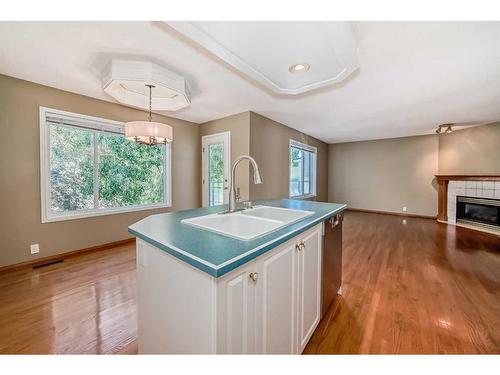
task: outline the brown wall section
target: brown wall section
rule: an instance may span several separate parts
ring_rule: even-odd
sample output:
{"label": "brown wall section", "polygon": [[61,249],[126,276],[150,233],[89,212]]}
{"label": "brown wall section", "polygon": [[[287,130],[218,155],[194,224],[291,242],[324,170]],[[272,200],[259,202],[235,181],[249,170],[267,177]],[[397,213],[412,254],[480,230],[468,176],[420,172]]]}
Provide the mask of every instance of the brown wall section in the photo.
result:
{"label": "brown wall section", "polygon": [[317,148],[317,196],[314,200],[323,201],[327,201],[328,197],[328,145],[325,143],[291,128],[253,112],[250,112],[250,153],[257,161],[261,170],[264,183],[260,185],[250,184],[250,196],[252,200],[263,199],[277,199],[289,197],[289,143],[291,139],[313,146]]}
{"label": "brown wall section", "polygon": [[327,177],[328,169],[328,144],[299,132],[284,125],[253,112],[245,112],[209,122],[200,125],[200,132],[201,136],[227,131],[231,131],[231,157],[232,161],[240,155],[247,154],[255,158],[260,168],[264,182],[260,185],[254,185],[251,179],[251,172],[248,162],[243,161],[236,172],[236,185],[241,189],[242,200],[274,199],[289,198],[289,145],[290,139],[296,140],[317,147],[318,151],[317,194],[317,200],[326,201],[328,197],[328,181]]}
{"label": "brown wall section", "polygon": [[450,134],[443,134],[439,136],[439,174],[495,174],[500,175],[500,123],[487,125],[456,131]]}
{"label": "brown wall section", "polygon": [[[44,224],[41,223],[39,141],[39,105],[56,109],[120,121],[126,121],[146,118],[146,114],[142,111],[5,76],[0,75],[0,128],[2,133],[0,143],[0,267],[51,255],[128,238],[127,226],[151,214],[180,209],[196,207],[200,205],[200,139],[198,126],[185,121],[154,115],[155,120],[167,122],[173,126],[175,139],[172,146],[172,189],[173,207],[167,210],[163,209],[133,212]],[[40,243],[40,254],[30,256],[29,245],[33,243]]]}
{"label": "brown wall section", "polygon": [[408,213],[433,216],[437,215],[437,194],[434,174],[453,174],[476,175],[487,174],[500,175],[500,123],[465,129],[458,128],[450,134],[433,135],[337,144],[330,145],[329,171],[329,201],[346,202],[351,208],[357,208],[402,213],[402,206],[408,206]]}
{"label": "brown wall section", "polygon": [[407,207],[407,213],[429,216],[435,216],[437,212],[437,194],[433,180],[438,168],[438,137],[434,135],[336,144],[330,145],[329,172],[329,201],[333,202],[346,203],[350,208],[354,208],[403,213],[403,206]]}

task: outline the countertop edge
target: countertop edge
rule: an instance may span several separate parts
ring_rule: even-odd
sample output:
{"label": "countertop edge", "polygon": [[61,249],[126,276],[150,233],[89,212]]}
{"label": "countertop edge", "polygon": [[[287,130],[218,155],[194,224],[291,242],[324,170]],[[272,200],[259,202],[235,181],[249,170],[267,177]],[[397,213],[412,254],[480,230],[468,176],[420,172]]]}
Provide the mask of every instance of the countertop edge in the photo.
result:
{"label": "countertop edge", "polygon": [[159,242],[128,227],[129,233],[171,255],[200,270],[216,278],[220,277],[225,274],[269,251],[299,234],[304,232],[334,215],[345,210],[348,205],[342,204],[341,206],[309,222],[303,226],[289,232],[268,242],[254,248],[217,266],[209,262],[190,254],[172,245],[167,245]]}

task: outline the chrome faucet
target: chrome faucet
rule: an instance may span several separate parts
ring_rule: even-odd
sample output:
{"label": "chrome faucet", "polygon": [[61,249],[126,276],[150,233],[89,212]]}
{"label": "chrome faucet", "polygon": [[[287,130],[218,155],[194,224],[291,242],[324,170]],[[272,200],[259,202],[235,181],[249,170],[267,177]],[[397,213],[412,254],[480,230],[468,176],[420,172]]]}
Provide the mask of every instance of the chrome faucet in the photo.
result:
{"label": "chrome faucet", "polygon": [[242,155],[235,160],[232,165],[231,171],[231,175],[229,197],[229,204],[228,211],[229,213],[237,211],[236,204],[237,206],[236,197],[235,174],[236,167],[240,161],[245,159],[249,161],[252,166],[253,170],[253,174],[254,184],[262,184],[262,180],[257,162],[250,156],[246,155]]}

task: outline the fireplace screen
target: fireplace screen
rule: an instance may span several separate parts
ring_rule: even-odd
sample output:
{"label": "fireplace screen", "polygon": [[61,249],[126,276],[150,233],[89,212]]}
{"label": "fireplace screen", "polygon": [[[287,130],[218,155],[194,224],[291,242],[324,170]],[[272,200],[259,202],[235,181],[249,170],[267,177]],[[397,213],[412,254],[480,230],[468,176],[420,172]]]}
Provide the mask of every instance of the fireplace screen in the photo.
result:
{"label": "fireplace screen", "polygon": [[457,196],[457,222],[459,222],[476,225],[498,229],[500,229],[500,200],[480,198]]}

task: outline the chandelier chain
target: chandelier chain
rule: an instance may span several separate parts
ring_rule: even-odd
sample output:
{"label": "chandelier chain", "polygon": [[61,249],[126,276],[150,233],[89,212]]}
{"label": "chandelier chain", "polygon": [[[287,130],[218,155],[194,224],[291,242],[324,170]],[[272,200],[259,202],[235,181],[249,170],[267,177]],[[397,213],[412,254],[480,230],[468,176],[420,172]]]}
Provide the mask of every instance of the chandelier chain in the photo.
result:
{"label": "chandelier chain", "polygon": [[152,120],[152,88],[155,86],[148,84],[145,85],[148,87],[149,87],[149,113],[148,118],[150,123]]}

